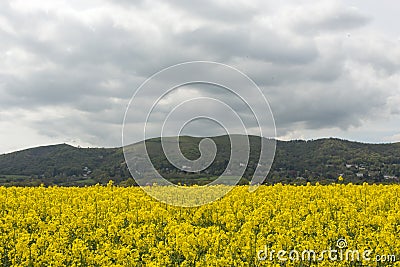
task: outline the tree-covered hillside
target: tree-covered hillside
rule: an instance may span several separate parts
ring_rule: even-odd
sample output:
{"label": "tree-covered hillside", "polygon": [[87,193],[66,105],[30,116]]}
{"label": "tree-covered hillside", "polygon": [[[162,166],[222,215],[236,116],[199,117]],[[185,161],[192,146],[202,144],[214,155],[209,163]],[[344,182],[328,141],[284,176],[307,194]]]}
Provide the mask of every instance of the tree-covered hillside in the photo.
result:
{"label": "tree-covered hillside", "polygon": [[8,185],[12,184],[21,185],[35,185],[43,183],[48,184],[73,185],[80,185],[100,183],[105,183],[111,179],[121,181],[129,177],[129,173],[124,163],[123,153],[121,148],[79,148],[64,144],[33,148],[8,154],[0,155],[0,183]]}
{"label": "tree-covered hillside", "polygon": [[[339,175],[343,176],[346,182],[360,183],[364,182],[387,183],[397,183],[400,176],[400,143],[388,144],[366,144],[331,138],[308,141],[277,141],[275,158],[271,171],[266,179],[266,183],[274,183],[278,182],[302,184],[309,182],[329,183],[336,182]],[[64,144],[33,148],[8,154],[0,155],[0,185],[37,185],[43,183],[47,185],[75,185],[79,186],[99,183],[103,184],[112,178],[116,183],[127,184],[134,184],[125,162],[122,148],[79,148]],[[160,138],[151,139],[144,141],[153,164],[158,171],[174,183],[199,184],[205,184],[214,179],[224,171],[230,158],[230,142],[228,136],[212,137],[216,144],[218,152],[214,161],[210,166],[200,173],[191,173],[180,170],[171,165],[163,153]],[[257,165],[261,141],[260,137],[249,136],[251,150],[247,168],[241,183],[248,183]],[[198,146],[201,138],[184,136],[179,139],[180,148],[186,157],[193,160],[200,156]],[[131,146],[143,145],[142,141]]]}

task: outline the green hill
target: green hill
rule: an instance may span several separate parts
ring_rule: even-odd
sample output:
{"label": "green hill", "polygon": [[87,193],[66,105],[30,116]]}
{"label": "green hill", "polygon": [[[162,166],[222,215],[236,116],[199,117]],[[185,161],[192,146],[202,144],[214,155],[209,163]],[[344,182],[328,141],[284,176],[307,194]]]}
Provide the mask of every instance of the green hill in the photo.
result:
{"label": "green hill", "polygon": [[[345,178],[345,182],[360,183],[364,182],[387,183],[397,183],[400,176],[400,143],[386,144],[367,144],[331,138],[308,141],[277,141],[275,160],[265,183],[274,183],[278,182],[302,184],[310,182],[330,183],[335,182],[340,174]],[[133,184],[123,155],[122,148],[79,148],[64,144],[33,148],[8,154],[0,155],[0,185],[38,185],[42,183],[46,185],[74,185],[78,186],[89,185],[98,183],[105,184],[111,179],[117,183],[126,184]],[[160,138],[150,139],[145,141],[146,146],[153,164],[158,171],[165,177],[175,183],[198,184],[205,184],[214,179],[224,171],[229,161],[231,148],[228,136],[212,137],[217,147],[217,156],[210,166],[200,173],[189,173],[178,169],[169,163],[164,154],[161,145]],[[250,156],[247,168],[241,183],[248,183],[257,165],[261,141],[260,137],[250,136]],[[201,138],[185,136],[179,138],[181,151],[188,158],[193,160],[201,156],[198,147]],[[140,142],[131,146],[136,147],[145,144]]]}
{"label": "green hill", "polygon": [[0,184],[7,185],[35,185],[43,183],[48,184],[74,185],[102,183],[116,176],[120,181],[122,177],[128,177],[129,173],[126,168],[120,167],[124,160],[121,148],[79,148],[64,144],[58,145],[46,146],[29,149],[8,154],[0,155]]}

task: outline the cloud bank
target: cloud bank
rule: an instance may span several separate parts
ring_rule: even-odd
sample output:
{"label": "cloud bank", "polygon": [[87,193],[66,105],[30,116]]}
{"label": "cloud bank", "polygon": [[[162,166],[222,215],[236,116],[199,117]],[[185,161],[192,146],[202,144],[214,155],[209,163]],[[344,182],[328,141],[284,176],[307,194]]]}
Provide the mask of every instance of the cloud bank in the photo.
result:
{"label": "cloud bank", "polygon": [[[182,62],[196,60],[210,60],[230,65],[242,71],[255,81],[268,99],[275,117],[278,137],[284,139],[335,136],[369,142],[400,141],[400,108],[400,33],[386,29],[385,8],[371,12],[372,3],[352,1],[286,1],[282,3],[259,1],[237,1],[233,4],[226,1],[106,1],[30,1],[15,0],[0,2],[0,123],[1,153],[36,145],[63,142],[86,146],[121,146],[121,125],[126,107],[135,89],[150,76],[163,68]],[[179,104],[180,94],[203,94],[201,87],[178,91],[171,101]],[[208,95],[219,95],[220,91],[206,90]],[[144,119],[141,111],[137,110],[137,120]],[[204,134],[212,135],[214,131],[210,128]],[[157,94],[156,90],[147,93]],[[138,133],[138,142],[142,133]]]}

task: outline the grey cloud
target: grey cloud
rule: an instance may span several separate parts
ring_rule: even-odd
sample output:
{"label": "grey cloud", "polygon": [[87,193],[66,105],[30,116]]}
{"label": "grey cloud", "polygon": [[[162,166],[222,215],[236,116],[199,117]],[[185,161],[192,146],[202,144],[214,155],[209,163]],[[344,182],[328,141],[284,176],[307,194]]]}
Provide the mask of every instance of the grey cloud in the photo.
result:
{"label": "grey cloud", "polygon": [[224,4],[220,1],[206,0],[205,1],[197,0],[193,1],[177,0],[167,2],[173,7],[188,12],[190,15],[204,19],[209,19],[215,21],[226,23],[227,22],[232,22],[236,24],[239,21],[251,21],[252,17],[256,16],[260,11],[260,10],[253,6],[244,4],[239,2],[232,2],[228,5]]}
{"label": "grey cloud", "polygon": [[143,0],[106,0],[109,2],[113,4],[116,4],[121,5],[126,8],[127,7],[142,7],[149,3],[153,1]]}
{"label": "grey cloud", "polygon": [[337,13],[327,17],[319,21],[316,26],[321,29],[336,30],[348,30],[353,28],[357,28],[366,25],[371,19],[370,17],[362,14],[353,9],[344,9]]}
{"label": "grey cloud", "polygon": [[319,47],[318,50],[318,58],[307,64],[278,64],[255,59],[253,60],[241,59],[235,61],[236,67],[246,71],[253,80],[260,86],[271,90],[276,87],[281,86],[288,86],[299,83],[320,84],[328,84],[336,81],[341,78],[341,77],[345,71],[346,55],[344,51],[340,47],[336,46],[328,49],[326,46],[322,51]]}
{"label": "grey cloud", "polygon": [[[369,36],[363,36],[358,38],[353,42],[350,43],[345,46],[347,53],[348,58],[370,65],[379,71],[383,71],[384,75],[390,76],[398,74],[400,70],[400,49],[397,43],[390,40],[378,40]],[[386,50],[387,47],[391,48]]]}
{"label": "grey cloud", "polygon": [[198,30],[181,33],[178,39],[187,46],[198,47],[202,49],[213,53],[215,57],[223,61],[229,60],[235,57],[249,58],[267,61],[280,64],[305,64],[313,61],[318,56],[318,52],[313,42],[305,39],[300,42],[292,42],[289,38],[279,34],[278,32],[266,28],[258,29],[238,26],[230,29],[220,29],[210,26],[197,29]]}
{"label": "grey cloud", "polygon": [[[23,105],[26,107],[39,106],[37,105],[72,104],[79,102],[84,96],[100,96],[105,97],[115,95],[121,95],[120,90],[130,91],[130,88],[125,88],[117,89],[112,92],[106,90],[98,85],[102,80],[101,74],[107,75],[100,69],[93,68],[86,72],[81,69],[74,70],[56,69],[43,71],[31,74],[24,78],[9,77],[5,80],[4,90],[15,99],[11,102],[2,103],[5,105]],[[124,98],[129,94],[125,93]]]}
{"label": "grey cloud", "polygon": [[362,13],[358,10],[354,8],[347,7],[338,7],[336,8],[327,10],[322,8],[313,12],[309,14],[302,14],[306,16],[298,20],[294,20],[293,24],[293,28],[298,32],[304,34],[315,34],[332,31],[348,31],[365,26],[373,19],[369,16]]}
{"label": "grey cloud", "polygon": [[[127,103],[135,90],[146,78],[163,68],[181,62],[193,60],[219,61],[233,66],[247,74],[260,86],[270,102],[278,126],[281,132],[297,129],[317,130],[331,128],[347,129],[364,125],[366,119],[374,119],[375,112],[384,112],[395,105],[398,94],[395,89],[400,66],[398,44],[368,28],[368,24],[373,22],[371,17],[355,9],[343,7],[316,11],[311,7],[306,7],[298,14],[293,14],[288,24],[287,17],[280,17],[279,8],[273,13],[254,4],[244,5],[235,4],[229,5],[211,1],[192,3],[178,0],[166,3],[144,1],[134,2],[120,0],[100,2],[110,8],[110,13],[100,13],[91,23],[79,13],[72,15],[62,10],[55,12],[23,12],[12,8],[5,2],[0,3],[1,16],[7,20],[15,32],[3,30],[0,25],[0,49],[5,52],[0,55],[0,120],[11,120],[34,111],[36,115],[34,121],[28,116],[23,117],[29,127],[36,129],[44,136],[83,140],[90,143],[111,146],[120,145],[121,124]],[[236,99],[232,98],[222,90],[210,90],[196,86],[198,95],[208,95],[227,102],[244,117],[250,119],[252,114]],[[193,77],[191,70],[187,70],[154,84],[141,99],[141,103],[152,102],[165,82]],[[121,7],[139,18],[145,18],[142,24],[125,26],[117,21],[127,19],[110,15],[121,11]],[[150,9],[165,8],[183,19],[174,21],[165,20],[149,17]],[[133,115],[127,123],[133,124],[143,120],[147,113],[136,106]],[[53,108],[55,113],[60,112],[58,119],[49,118],[46,113]],[[17,57],[4,55],[10,50],[24,51]],[[203,129],[206,136],[208,128],[199,123],[193,129]],[[210,73],[210,80],[218,79],[219,73]],[[276,20],[272,27],[261,20],[267,21]],[[79,11],[79,7],[71,3],[71,10]],[[353,70],[349,69],[350,62],[359,69]],[[5,110],[12,111],[14,115],[1,113]],[[364,79],[371,78],[370,82],[360,83]],[[352,36],[346,37],[347,31],[352,32]],[[166,110],[160,110],[160,115],[165,115]],[[143,133],[138,131],[138,139]]]}
{"label": "grey cloud", "polygon": [[[74,17],[69,16],[61,17],[57,14],[40,12],[29,14],[21,14],[15,10],[8,8],[5,16],[18,32],[16,36],[4,33],[3,38],[7,41],[9,46],[18,46],[55,64],[62,65],[67,68],[84,68],[93,65],[112,65],[138,75],[149,76],[158,69],[160,65],[172,64],[179,60],[176,51],[176,46],[171,44],[172,35],[167,28],[161,30],[163,42],[154,42],[155,37],[160,40],[160,36],[155,36],[149,31],[144,31],[139,25],[135,28],[126,29],[115,24],[111,16],[103,15],[102,20],[95,22],[91,25],[83,22]],[[171,53],[175,54],[170,59]]]}
{"label": "grey cloud", "polygon": [[121,145],[121,125],[114,125],[95,120],[90,120],[86,117],[78,116],[71,115],[66,117],[61,120],[44,120],[35,122],[30,124],[37,130],[39,134],[51,137],[62,137],[69,140],[80,139],[88,143],[95,145],[107,146],[112,147]]}
{"label": "grey cloud", "polygon": [[372,87],[366,88],[353,88],[349,90],[349,82],[346,78],[330,85],[316,84],[313,85],[305,83],[289,87],[285,86],[278,89],[284,92],[270,94],[271,103],[277,123],[278,127],[289,130],[291,125],[301,122],[308,129],[319,129],[335,127],[346,130],[350,127],[357,127],[362,125],[363,121],[370,119],[374,119],[376,116],[375,112],[384,110],[385,104],[389,94],[388,92],[379,95],[380,90]]}

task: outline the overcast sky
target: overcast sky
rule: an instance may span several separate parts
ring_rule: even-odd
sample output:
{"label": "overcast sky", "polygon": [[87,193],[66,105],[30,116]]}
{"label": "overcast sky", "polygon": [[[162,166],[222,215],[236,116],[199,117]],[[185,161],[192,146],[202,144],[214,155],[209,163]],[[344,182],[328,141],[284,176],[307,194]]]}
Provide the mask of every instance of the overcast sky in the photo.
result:
{"label": "overcast sky", "polygon": [[[400,21],[398,14],[400,2],[367,0],[319,1],[189,1],[69,0],[3,0],[0,4],[0,154],[34,146],[67,142],[73,145],[104,147],[121,146],[121,126],[126,108],[130,98],[141,83],[154,73],[168,66],[187,61],[198,60],[214,61],[230,65],[247,74],[260,87],[270,104],[275,119],[278,139],[312,139],[330,136],[366,142],[389,142],[400,141]],[[189,88],[175,92],[174,101],[181,99],[178,92],[205,95],[201,88]]]}

